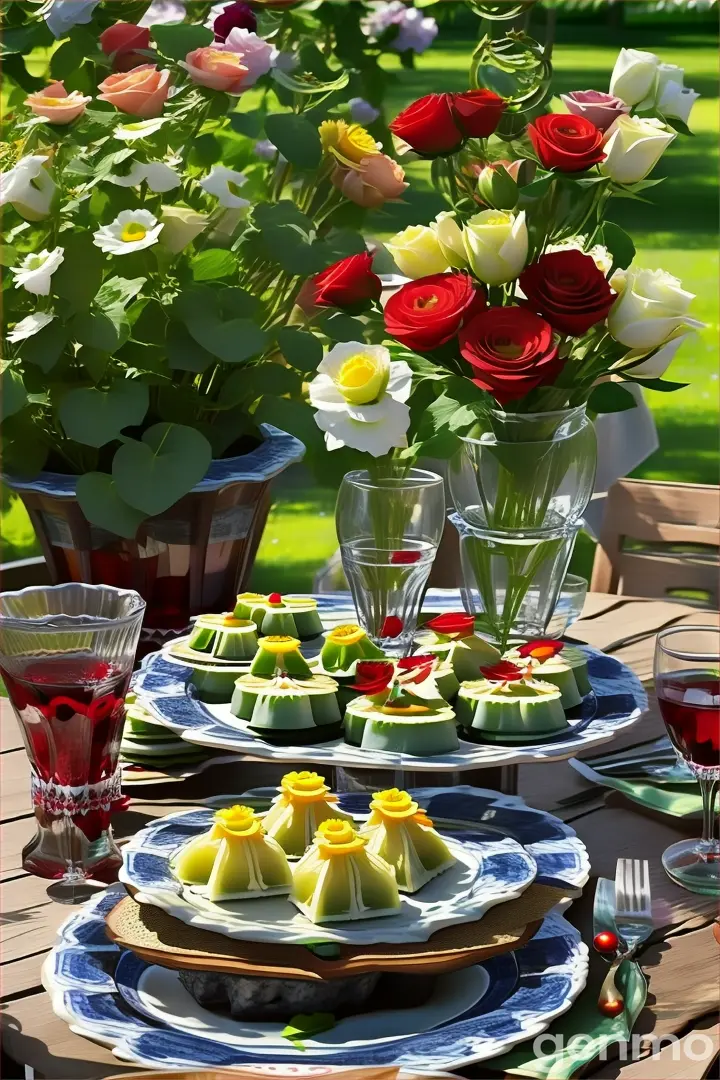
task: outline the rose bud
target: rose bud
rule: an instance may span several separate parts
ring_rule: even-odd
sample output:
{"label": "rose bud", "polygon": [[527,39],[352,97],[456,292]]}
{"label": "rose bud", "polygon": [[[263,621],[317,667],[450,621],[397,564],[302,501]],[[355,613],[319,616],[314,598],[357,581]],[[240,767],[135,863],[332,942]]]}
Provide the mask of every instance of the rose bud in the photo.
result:
{"label": "rose bud", "polygon": [[453,116],[457,125],[467,138],[486,138],[495,132],[503,112],[506,107],[506,103],[500,96],[489,90],[481,89],[453,94],[452,107]]}
{"label": "rose bud", "polygon": [[224,42],[233,29],[240,28],[254,33],[257,27],[257,19],[249,3],[244,2],[229,3],[213,22],[213,30],[217,41]]}
{"label": "rose bud", "polygon": [[432,157],[451,154],[460,148],[466,136],[457,123],[453,109],[453,94],[428,94],[413,103],[400,113],[389,125],[391,132],[421,156]]}
{"label": "rose bud", "polygon": [[487,165],[481,172],[478,178],[477,190],[482,202],[495,209],[502,210],[512,210],[516,206],[519,196],[519,186],[503,165]]}
{"label": "rose bud", "polygon": [[372,255],[366,251],[338,261],[314,277],[313,282],[315,290],[314,301],[315,305],[321,307],[336,307],[357,312],[367,309],[372,301],[379,300],[382,290],[382,281],[372,270]]}
{"label": "rose bud", "polygon": [[107,55],[112,57],[114,71],[128,71],[135,67],[146,63],[147,59],[136,50],[146,50],[150,48],[150,32],[149,28],[121,21],[107,28],[100,36],[99,40],[102,51]]}
{"label": "rose bud", "polygon": [[120,72],[108,76],[98,87],[102,92],[97,98],[108,102],[121,111],[143,119],[148,119],[160,116],[169,92],[171,81],[171,74],[169,70],[158,71],[157,66],[153,64],[143,64],[126,73]]}

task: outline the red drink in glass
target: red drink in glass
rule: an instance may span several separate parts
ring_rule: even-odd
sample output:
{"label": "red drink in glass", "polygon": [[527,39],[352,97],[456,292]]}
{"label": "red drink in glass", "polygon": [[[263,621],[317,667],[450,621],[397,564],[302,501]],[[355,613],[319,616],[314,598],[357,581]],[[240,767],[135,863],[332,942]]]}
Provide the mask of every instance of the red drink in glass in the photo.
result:
{"label": "red drink in glass", "polygon": [[657,685],[658,703],[672,743],[685,760],[697,766],[708,768],[720,767],[720,676],[702,672],[687,671],[660,678]]}

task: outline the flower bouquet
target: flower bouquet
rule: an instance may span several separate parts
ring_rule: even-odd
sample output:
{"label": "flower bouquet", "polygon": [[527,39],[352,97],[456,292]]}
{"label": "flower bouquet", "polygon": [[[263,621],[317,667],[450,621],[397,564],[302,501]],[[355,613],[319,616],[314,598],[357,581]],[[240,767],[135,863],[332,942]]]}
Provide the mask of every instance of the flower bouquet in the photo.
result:
{"label": "flower bouquet", "polygon": [[[562,111],[544,111],[550,94],[551,62],[539,44],[518,30],[499,37],[502,20],[518,13],[476,2],[485,32],[474,53],[468,92],[427,94],[390,122],[398,153],[430,160],[432,178],[449,205],[431,222],[406,228],[385,245],[405,283],[388,298],[383,311],[385,339],[381,349],[351,342],[325,356],[309,391],[328,449],[349,445],[373,455],[376,469],[407,469],[419,457],[449,458],[449,487],[462,540],[463,566],[481,600],[480,625],[504,646],[511,633],[540,636],[550,616],[593,485],[595,469],[594,413],[633,408],[632,384],[668,392],[682,387],[662,378],[679,346],[699,323],[687,314],[693,297],[670,273],[635,266],[633,240],[607,215],[614,197],[645,201],[645,193],[661,180],[648,176],[678,133],[690,134],[687,123],[696,94],[683,86],[683,72],[651,53],[622,49],[606,90],[579,91],[563,96]],[[324,299],[342,308],[372,295],[370,267],[347,260],[323,275],[344,286]]]}

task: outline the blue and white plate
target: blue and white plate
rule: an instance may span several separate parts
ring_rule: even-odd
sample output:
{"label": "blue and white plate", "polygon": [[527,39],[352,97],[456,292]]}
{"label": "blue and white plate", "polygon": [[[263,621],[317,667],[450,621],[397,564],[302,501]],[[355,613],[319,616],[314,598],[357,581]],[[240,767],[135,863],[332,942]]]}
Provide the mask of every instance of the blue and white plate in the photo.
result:
{"label": "blue and white plate", "polygon": [[[550,739],[533,744],[481,745],[461,739],[459,749],[453,753],[422,757],[374,750],[370,753],[338,739],[315,745],[275,746],[248,731],[246,723],[231,715],[229,704],[210,705],[199,702],[189,681],[189,669],[163,652],[148,655],[132,686],[156,720],[194,744],[274,760],[312,763],[347,768],[367,768],[370,761],[373,768],[402,769],[414,771],[465,770],[536,761],[563,760],[577,755],[580,751],[608,742],[618,731],[635,722],[647,709],[647,698],[639,679],[624,663],[589,646],[581,646],[588,656],[588,670],[594,693],[584,700],[579,718],[569,719],[569,727]],[[348,594],[318,595],[318,609],[326,629],[357,618]],[[458,608],[457,590],[430,590],[426,598],[426,611]],[[309,654],[320,649],[321,642],[304,650]]]}
{"label": "blue and white plate", "polygon": [[[180,884],[170,867],[173,854],[184,844],[212,826],[213,810],[201,809],[172,815],[150,823],[124,847],[120,880],[131,887],[137,901],[161,908],[184,923],[234,938],[283,944],[301,944],[309,940],[359,945],[426,941],[444,926],[477,921],[490,908],[519,896],[536,879],[536,860],[518,841],[498,831],[452,821],[433,819],[446,840],[457,862],[413,895],[402,895],[399,913],[384,917],[319,925],[314,923],[283,895],[224,902],[208,901],[205,889]],[[356,812],[358,826],[368,815],[368,799],[366,795]],[[339,805],[358,801],[356,796],[343,796]]]}
{"label": "blue and white plate", "polygon": [[513,954],[497,957],[440,985],[432,1005],[413,1010],[399,1010],[400,1017],[387,1013],[369,1014],[350,1023],[348,1045],[338,1043],[341,1026],[304,1042],[305,1050],[298,1049],[269,1030],[244,1038],[240,1022],[226,1021],[189,1003],[177,994],[177,977],[161,972],[107,941],[104,918],[123,894],[122,886],[114,886],[94,898],[65,922],[43,968],[43,981],[56,1012],[77,1033],[110,1047],[119,1059],[152,1068],[222,1068],[268,1061],[295,1066],[300,1073],[307,1064],[341,1066],[390,1066],[438,1070],[455,1069],[497,1056],[523,1040],[534,1038],[571,1005],[586,984],[589,952],[576,931],[560,914],[548,916],[535,938]]}

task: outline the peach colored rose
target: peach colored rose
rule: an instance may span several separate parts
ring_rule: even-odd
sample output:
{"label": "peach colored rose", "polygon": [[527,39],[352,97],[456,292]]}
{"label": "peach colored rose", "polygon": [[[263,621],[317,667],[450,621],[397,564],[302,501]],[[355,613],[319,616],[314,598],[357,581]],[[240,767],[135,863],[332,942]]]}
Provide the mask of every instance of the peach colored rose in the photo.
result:
{"label": "peach colored rose", "polygon": [[121,111],[145,119],[159,117],[168,95],[171,83],[171,72],[166,69],[159,71],[155,64],[145,64],[134,68],[127,72],[118,72],[107,77],[99,86],[101,93],[99,100],[107,101]]}
{"label": "peach colored rose", "polygon": [[69,124],[85,112],[88,103],[93,99],[89,96],[84,96],[78,91],[67,92],[62,81],[51,84],[41,91],[37,91],[31,94],[25,99],[25,103],[35,115],[43,117],[53,124],[63,125]]}
{"label": "peach colored rose", "polygon": [[331,177],[332,182],[348,199],[365,208],[375,208],[381,206],[386,200],[399,198],[408,185],[404,180],[404,171],[396,161],[384,154],[377,154],[363,158],[355,168],[347,169],[337,166]]}
{"label": "peach colored rose", "polygon": [[244,82],[250,70],[242,62],[242,57],[237,53],[210,46],[195,49],[186,55],[186,60],[179,65],[186,70],[194,82],[212,89],[225,92],[233,96],[239,96],[247,86]]}

